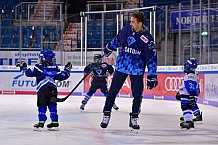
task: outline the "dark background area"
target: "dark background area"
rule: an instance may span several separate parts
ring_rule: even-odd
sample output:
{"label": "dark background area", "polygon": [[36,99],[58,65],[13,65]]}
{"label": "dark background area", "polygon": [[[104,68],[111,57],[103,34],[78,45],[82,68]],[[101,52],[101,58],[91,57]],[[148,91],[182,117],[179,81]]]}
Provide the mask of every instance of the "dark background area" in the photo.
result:
{"label": "dark background area", "polygon": [[76,14],[82,12],[80,11],[85,11],[86,9],[86,5],[87,1],[104,1],[102,0],[64,0],[64,2],[69,4],[68,10],[68,14]]}
{"label": "dark background area", "polygon": [[87,1],[104,1],[102,0],[63,0],[64,3],[68,4],[67,15],[68,13],[68,22],[80,22],[80,12],[82,11],[86,11],[86,7]]}
{"label": "dark background area", "polygon": [[75,14],[80,12],[81,11],[85,11],[86,9],[86,4],[87,0],[64,0],[65,3],[66,1],[69,5],[68,6],[68,14]]}

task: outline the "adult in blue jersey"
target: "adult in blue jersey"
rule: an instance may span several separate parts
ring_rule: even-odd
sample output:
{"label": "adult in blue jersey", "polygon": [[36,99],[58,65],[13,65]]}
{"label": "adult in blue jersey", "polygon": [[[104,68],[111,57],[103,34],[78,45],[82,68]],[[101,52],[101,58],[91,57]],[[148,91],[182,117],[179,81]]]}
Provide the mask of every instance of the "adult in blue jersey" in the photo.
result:
{"label": "adult in blue jersey", "polygon": [[115,37],[108,43],[104,49],[105,56],[109,56],[114,49],[115,51],[118,47],[122,47],[121,48],[117,57],[115,67],[115,71],[113,77],[111,86],[108,93],[103,111],[104,115],[103,114],[103,119],[100,125],[102,128],[106,128],[108,126],[111,114],[111,109],[116,97],[128,75],[130,77],[132,94],[133,98],[132,108],[132,112],[130,112],[130,118],[129,127],[136,129],[141,129],[137,122],[139,116],[143,90],[144,86],[143,84],[143,80],[146,64],[148,69],[147,84],[147,88],[151,89],[155,88],[158,84],[156,72],[157,68],[157,60],[156,47],[154,43],[154,39],[147,29],[144,27],[143,23],[145,19],[144,13],[140,12],[135,12],[137,13],[132,14],[131,18],[130,25],[123,27]]}
{"label": "adult in blue jersey", "polygon": [[61,71],[59,67],[55,64],[55,55],[53,51],[48,50],[45,50],[41,51],[39,56],[40,60],[40,63],[35,65],[33,69],[27,68],[27,64],[23,61],[19,61],[17,62],[17,66],[21,68],[19,69],[24,72],[27,77],[34,77],[36,78],[37,86],[37,97],[38,117],[39,121],[38,123],[34,125],[34,129],[38,130],[44,127],[44,124],[47,119],[46,113],[47,109],[47,107],[50,112],[50,115],[51,123],[47,125],[47,128],[53,130],[54,128],[54,130],[58,129],[59,124],[58,120],[57,105],[58,104],[51,101],[51,97],[57,97],[57,87],[55,81],[55,80],[59,80],[60,81],[68,79],[70,76],[70,71],[72,67],[72,63],[67,63],[65,66],[63,71]]}

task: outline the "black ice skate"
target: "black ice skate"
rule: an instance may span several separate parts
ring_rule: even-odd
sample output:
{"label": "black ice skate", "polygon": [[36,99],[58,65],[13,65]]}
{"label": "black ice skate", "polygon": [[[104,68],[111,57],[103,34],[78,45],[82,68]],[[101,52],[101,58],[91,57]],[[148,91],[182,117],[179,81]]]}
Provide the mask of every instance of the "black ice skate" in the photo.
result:
{"label": "black ice skate", "polygon": [[[202,111],[201,114],[196,116],[195,117],[193,120],[195,122],[199,121],[203,121],[202,115]],[[180,121],[184,121],[184,117],[180,117]]]}
{"label": "black ice skate", "polygon": [[81,110],[84,110],[85,106],[86,105],[82,103],[80,107]]}
{"label": "black ice skate", "polygon": [[48,130],[53,131],[58,131],[59,129],[58,130],[59,124],[58,122],[51,122],[51,123],[47,125]]}
{"label": "black ice skate", "polygon": [[185,122],[181,122],[180,125],[181,129],[185,129],[184,128],[188,130],[189,129],[194,128],[194,122],[192,121],[187,121]]}
{"label": "black ice skate", "polygon": [[119,107],[114,103],[112,107],[114,108],[112,109],[119,110]]}
{"label": "black ice skate", "polygon": [[44,121],[39,121],[38,123],[34,125],[34,129],[32,130],[36,131],[40,131],[40,128],[41,130],[44,126]]}
{"label": "black ice skate", "polygon": [[198,114],[193,120],[193,121],[197,122],[198,121],[203,121],[202,115],[202,111],[199,116]]}
{"label": "black ice skate", "polygon": [[[134,130],[139,130],[140,129],[140,126],[138,125],[138,123],[137,123],[138,113],[137,116],[134,117],[134,115],[132,116],[132,113],[130,113],[129,127],[131,127],[132,129],[134,129]],[[133,118],[134,117],[134,118]]]}
{"label": "black ice skate", "polygon": [[104,130],[105,127],[106,129],[108,125],[110,120],[110,112],[105,112],[103,116],[103,119],[100,125]]}

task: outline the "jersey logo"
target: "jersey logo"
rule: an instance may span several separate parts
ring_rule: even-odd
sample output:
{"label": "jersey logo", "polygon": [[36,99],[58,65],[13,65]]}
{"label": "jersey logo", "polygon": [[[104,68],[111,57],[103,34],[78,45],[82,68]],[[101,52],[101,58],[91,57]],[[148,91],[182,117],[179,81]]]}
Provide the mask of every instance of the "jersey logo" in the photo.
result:
{"label": "jersey logo", "polygon": [[144,43],[148,43],[148,39],[143,35],[141,35],[140,38]]}
{"label": "jersey logo", "polygon": [[98,69],[97,71],[96,69],[96,72],[99,76],[102,72],[102,70]]}
{"label": "jersey logo", "polygon": [[127,39],[128,46],[132,45],[135,41],[136,42],[135,38],[131,36],[130,35]]}

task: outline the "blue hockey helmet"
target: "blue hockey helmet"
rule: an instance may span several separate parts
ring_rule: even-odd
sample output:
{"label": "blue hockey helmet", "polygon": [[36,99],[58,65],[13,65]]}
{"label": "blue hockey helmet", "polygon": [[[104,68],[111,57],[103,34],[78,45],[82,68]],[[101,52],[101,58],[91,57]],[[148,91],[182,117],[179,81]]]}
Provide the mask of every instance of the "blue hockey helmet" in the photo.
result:
{"label": "blue hockey helmet", "polygon": [[53,51],[49,50],[45,50],[41,51],[39,56],[41,63],[45,63],[52,64],[55,62],[55,55]]}
{"label": "blue hockey helmet", "polygon": [[190,58],[186,60],[185,59],[184,66],[184,71],[187,72],[195,72],[196,68],[197,70],[198,63],[196,59],[194,58]]}

